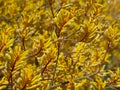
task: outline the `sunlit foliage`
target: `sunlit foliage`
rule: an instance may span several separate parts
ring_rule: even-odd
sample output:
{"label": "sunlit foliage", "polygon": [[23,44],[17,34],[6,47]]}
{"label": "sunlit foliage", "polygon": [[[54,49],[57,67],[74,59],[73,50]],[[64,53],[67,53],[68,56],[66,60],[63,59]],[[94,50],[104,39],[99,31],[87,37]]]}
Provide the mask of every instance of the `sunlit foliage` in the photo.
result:
{"label": "sunlit foliage", "polygon": [[120,0],[0,0],[0,90],[116,90],[120,88]]}

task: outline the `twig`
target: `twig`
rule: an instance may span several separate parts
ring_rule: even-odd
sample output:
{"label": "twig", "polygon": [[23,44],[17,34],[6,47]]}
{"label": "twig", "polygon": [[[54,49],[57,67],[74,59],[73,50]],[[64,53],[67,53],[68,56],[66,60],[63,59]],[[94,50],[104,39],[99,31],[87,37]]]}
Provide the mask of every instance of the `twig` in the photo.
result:
{"label": "twig", "polygon": [[52,0],[50,2],[50,7],[52,14],[53,19],[55,17],[52,4]]}
{"label": "twig", "polygon": [[43,74],[50,62],[51,62],[52,58],[51,57],[44,67],[41,73],[43,76]]}

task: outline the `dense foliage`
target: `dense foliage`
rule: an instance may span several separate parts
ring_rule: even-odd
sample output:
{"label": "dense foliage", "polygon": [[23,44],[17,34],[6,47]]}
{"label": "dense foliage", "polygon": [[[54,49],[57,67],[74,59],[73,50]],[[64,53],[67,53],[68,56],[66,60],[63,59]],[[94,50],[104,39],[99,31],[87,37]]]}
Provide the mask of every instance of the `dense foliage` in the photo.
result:
{"label": "dense foliage", "polygon": [[0,90],[118,90],[120,87],[120,25],[120,0],[0,0]]}

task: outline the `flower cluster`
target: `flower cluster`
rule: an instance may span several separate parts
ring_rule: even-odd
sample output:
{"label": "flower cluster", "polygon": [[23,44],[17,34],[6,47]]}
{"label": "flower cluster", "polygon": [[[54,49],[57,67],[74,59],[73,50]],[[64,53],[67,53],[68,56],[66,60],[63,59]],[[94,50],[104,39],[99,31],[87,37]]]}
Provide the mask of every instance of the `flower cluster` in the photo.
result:
{"label": "flower cluster", "polygon": [[89,90],[115,90],[120,88],[120,26],[120,0],[0,0],[0,90]]}

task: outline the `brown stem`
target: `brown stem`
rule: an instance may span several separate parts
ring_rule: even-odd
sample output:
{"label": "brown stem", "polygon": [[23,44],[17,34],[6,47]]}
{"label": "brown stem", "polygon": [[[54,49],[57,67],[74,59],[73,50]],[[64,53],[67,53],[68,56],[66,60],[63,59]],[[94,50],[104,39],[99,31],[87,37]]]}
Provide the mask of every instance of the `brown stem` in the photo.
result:
{"label": "brown stem", "polygon": [[29,81],[29,80],[28,78],[25,82],[25,83],[22,89],[20,90],[26,90],[26,87]]}
{"label": "brown stem", "polygon": [[86,31],[85,35],[83,37],[80,41],[81,43],[88,35],[88,31]]}
{"label": "brown stem", "polygon": [[53,18],[55,17],[53,10],[53,9],[52,5],[51,8],[50,6]]}
{"label": "brown stem", "polygon": [[25,52],[25,37],[22,37],[22,41],[21,39],[22,43],[22,45]]}
{"label": "brown stem", "polygon": [[40,48],[35,54],[31,55],[30,56],[30,57],[34,57],[38,55],[42,50],[42,47],[40,47]]}
{"label": "brown stem", "polygon": [[52,58],[50,58],[50,59],[46,64],[43,69],[41,73],[43,76],[43,74],[47,67],[50,62],[51,62]]}
{"label": "brown stem", "polygon": [[0,47],[0,52],[1,52],[5,45],[4,42]]}
{"label": "brown stem", "polygon": [[50,7],[52,14],[53,19],[55,17],[52,4],[52,0],[50,0],[50,4],[49,2],[50,6]]}
{"label": "brown stem", "polygon": [[19,56],[17,55],[12,66],[12,68],[10,72],[10,77],[9,75],[8,81],[11,86],[12,89],[13,83],[13,76],[12,72],[13,72],[17,61],[19,60]]}

